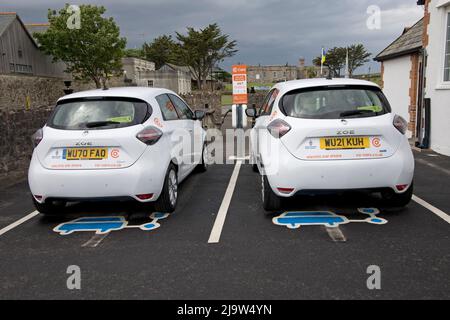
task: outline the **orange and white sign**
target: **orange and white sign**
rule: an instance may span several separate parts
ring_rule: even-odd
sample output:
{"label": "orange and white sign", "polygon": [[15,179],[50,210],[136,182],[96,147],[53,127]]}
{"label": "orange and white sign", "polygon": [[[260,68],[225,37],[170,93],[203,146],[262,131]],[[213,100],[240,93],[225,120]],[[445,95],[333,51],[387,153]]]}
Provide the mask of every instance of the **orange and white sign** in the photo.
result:
{"label": "orange and white sign", "polygon": [[232,68],[233,93],[233,104],[248,104],[247,83],[247,65],[234,65]]}

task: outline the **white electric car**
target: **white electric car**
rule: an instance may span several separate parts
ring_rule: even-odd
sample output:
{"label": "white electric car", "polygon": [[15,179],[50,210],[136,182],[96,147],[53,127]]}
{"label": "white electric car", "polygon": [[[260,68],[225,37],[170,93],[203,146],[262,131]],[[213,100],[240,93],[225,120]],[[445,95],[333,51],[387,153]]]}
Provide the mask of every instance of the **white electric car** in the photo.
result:
{"label": "white electric car", "polygon": [[204,172],[207,168],[206,133],[202,127],[201,121],[205,114],[202,110],[193,112],[181,98],[168,89],[128,87],[80,92],[62,97],[58,102],[46,125],[33,135],[34,149],[29,170],[29,184],[35,206],[42,214],[58,214],[67,202],[132,199],[143,203],[154,202],[156,211],[167,213],[175,210],[178,193],[178,184],[195,169]]}
{"label": "white electric car", "polygon": [[366,190],[370,192],[380,192],[387,207],[404,207],[410,202],[413,191],[414,159],[406,134],[407,122],[401,117],[392,113],[389,103],[379,87],[371,82],[349,79],[312,79],[279,83],[273,87],[259,110],[247,109],[247,115],[256,118],[255,125],[250,134],[251,148],[250,156],[255,170],[261,172],[262,200],[265,211],[275,211],[281,208],[281,199],[301,194],[317,194],[350,190]]}

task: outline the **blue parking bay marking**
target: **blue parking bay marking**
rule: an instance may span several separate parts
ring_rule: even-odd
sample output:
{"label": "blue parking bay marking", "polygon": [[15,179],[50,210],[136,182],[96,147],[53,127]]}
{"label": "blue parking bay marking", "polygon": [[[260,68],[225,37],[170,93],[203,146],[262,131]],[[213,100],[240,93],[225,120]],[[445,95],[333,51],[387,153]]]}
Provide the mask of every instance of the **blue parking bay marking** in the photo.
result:
{"label": "blue parking bay marking", "polygon": [[138,228],[144,231],[151,231],[157,229],[162,225],[157,221],[168,218],[170,214],[158,213],[153,213],[149,216],[153,221],[140,225],[129,225],[127,220],[123,216],[101,217],[86,217],[80,218],[67,222],[61,224],[55,227],[53,230],[61,235],[68,235],[77,232],[94,232],[97,234],[106,234],[112,231],[116,231],[128,228]]}
{"label": "blue parking bay marking", "polygon": [[359,208],[357,212],[369,216],[364,219],[349,219],[342,215],[337,215],[336,213],[328,211],[314,211],[292,212],[286,212],[277,217],[272,220],[275,225],[284,226],[290,229],[297,229],[303,226],[319,225],[331,228],[336,228],[343,224],[354,223],[367,223],[379,225],[386,224],[388,221],[377,216],[380,212],[377,208]]}

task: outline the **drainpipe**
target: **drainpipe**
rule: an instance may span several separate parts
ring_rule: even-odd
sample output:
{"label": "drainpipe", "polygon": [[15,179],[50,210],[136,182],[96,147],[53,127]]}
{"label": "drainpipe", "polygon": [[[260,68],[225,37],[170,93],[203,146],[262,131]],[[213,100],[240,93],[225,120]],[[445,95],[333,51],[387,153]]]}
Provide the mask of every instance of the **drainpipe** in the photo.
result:
{"label": "drainpipe", "polygon": [[425,98],[426,94],[426,75],[428,54],[426,49],[421,49],[422,59],[422,68],[423,68],[421,81],[422,85],[421,109],[420,112],[420,119],[417,119],[420,124],[419,139],[418,144],[417,142],[417,147],[423,149],[429,149],[430,145],[431,115],[431,98]]}

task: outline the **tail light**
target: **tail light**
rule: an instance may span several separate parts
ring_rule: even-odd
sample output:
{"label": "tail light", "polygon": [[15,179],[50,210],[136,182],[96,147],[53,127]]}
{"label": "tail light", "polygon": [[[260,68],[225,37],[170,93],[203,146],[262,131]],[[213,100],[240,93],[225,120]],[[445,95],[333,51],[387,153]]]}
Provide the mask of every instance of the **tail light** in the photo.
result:
{"label": "tail light", "polygon": [[395,115],[393,123],[394,126],[400,133],[405,134],[407,130],[408,126],[408,124],[406,120],[400,116],[399,115]]}
{"label": "tail light", "polygon": [[32,138],[33,147],[35,148],[41,142],[43,138],[43,131],[44,130],[40,129],[33,134],[31,138]]}
{"label": "tail light", "polygon": [[161,137],[163,134],[163,132],[157,128],[152,126],[146,128],[140,132],[136,135],[137,139],[148,145],[152,145],[156,143]]}
{"label": "tail light", "polygon": [[153,198],[153,194],[139,194],[141,195],[136,195],[137,198],[143,201],[147,200],[151,200],[149,199]]}
{"label": "tail light", "polygon": [[401,192],[407,189],[409,185],[396,185],[397,190],[400,192]]}
{"label": "tail light", "polygon": [[267,128],[271,135],[276,138],[281,138],[285,135],[291,130],[291,126],[286,122],[280,119],[277,119],[270,123]]}
{"label": "tail light", "polygon": [[294,188],[277,188],[277,190],[281,193],[285,194],[289,194],[293,192],[294,190]]}

